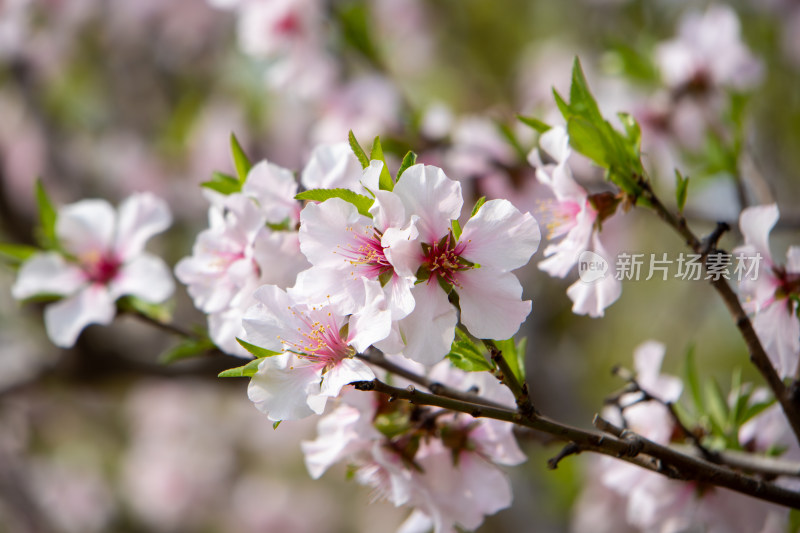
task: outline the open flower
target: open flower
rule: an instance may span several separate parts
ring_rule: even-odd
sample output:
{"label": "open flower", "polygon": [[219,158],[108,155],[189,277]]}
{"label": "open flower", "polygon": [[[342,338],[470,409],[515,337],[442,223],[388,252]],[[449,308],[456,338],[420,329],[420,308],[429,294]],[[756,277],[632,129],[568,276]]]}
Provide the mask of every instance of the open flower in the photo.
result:
{"label": "open flower", "polygon": [[352,382],[374,379],[373,371],[363,362],[353,356],[389,335],[391,323],[379,283],[363,279],[369,304],[357,314],[348,318],[340,314],[331,306],[311,306],[298,302],[277,286],[266,285],[257,290],[254,295],[258,303],[247,311],[243,320],[246,342],[280,353],[262,361],[248,388],[249,398],[272,420],[298,419],[314,413],[321,414],[328,398],[338,396],[342,387]]}
{"label": "open flower", "polygon": [[740,216],[740,227],[746,243],[734,250],[734,255],[743,261],[750,260],[758,267],[757,273],[742,275],[739,284],[739,291],[746,311],[754,314],[753,326],[780,377],[792,376],[796,370],[800,353],[800,320],[798,316],[798,304],[791,296],[800,296],[800,246],[791,246],[787,252],[787,262],[785,266],[777,265],[772,258],[769,245],[769,234],[779,218],[779,211],[776,204],[746,208]]}
{"label": "open flower", "polygon": [[[587,191],[574,180],[568,162],[571,153],[567,133],[563,127],[553,127],[540,137],[540,150],[534,150],[529,156],[529,161],[536,169],[537,179],[552,190],[554,198],[543,202],[540,215],[548,233],[548,239],[562,239],[556,243],[549,244],[544,251],[545,259],[538,264],[539,268],[554,277],[564,278],[578,262],[582,252],[593,251],[606,260],[608,254],[599,237],[598,221],[614,213],[617,202],[608,192],[590,196]],[[609,275],[590,283],[579,280],[568,288],[567,293],[573,304],[573,313],[597,317],[603,316],[604,310],[618,299],[621,293],[621,283],[613,276]],[[556,164],[544,164],[545,156],[539,152],[543,152]]]}
{"label": "open flower", "polygon": [[392,192],[403,202],[407,216],[417,216],[418,246],[398,246],[398,242],[386,241],[386,256],[399,275],[416,275],[418,283],[412,291],[415,299],[414,311],[400,322],[400,329],[406,341],[405,356],[427,364],[438,362],[448,351],[454,335],[456,312],[443,287],[454,290],[458,294],[462,322],[472,334],[480,338],[507,339],[514,335],[530,312],[531,301],[521,301],[522,288],[517,278],[511,271],[525,265],[538,247],[540,234],[537,222],[529,213],[522,213],[506,200],[492,200],[484,203],[466,224],[458,239],[451,230],[451,221],[459,218],[463,202],[460,184],[449,179],[440,168],[415,164],[405,171]]}
{"label": "open flower", "polygon": [[168,267],[160,258],[144,252],[145,243],[152,236],[165,230],[171,223],[171,215],[165,202],[149,193],[140,193],[127,198],[116,212],[109,203],[102,199],[85,200],[63,207],[58,211],[55,232],[65,254],[53,251],[36,254],[23,264],[12,290],[13,296],[19,300],[39,295],[57,295],[65,298],[46,307],[44,315],[47,334],[54,344],[61,347],[72,347],[85,326],[94,323],[106,325],[112,322],[116,312],[114,302],[122,296],[131,295],[152,303],[158,303],[168,298],[174,290],[174,283]]}

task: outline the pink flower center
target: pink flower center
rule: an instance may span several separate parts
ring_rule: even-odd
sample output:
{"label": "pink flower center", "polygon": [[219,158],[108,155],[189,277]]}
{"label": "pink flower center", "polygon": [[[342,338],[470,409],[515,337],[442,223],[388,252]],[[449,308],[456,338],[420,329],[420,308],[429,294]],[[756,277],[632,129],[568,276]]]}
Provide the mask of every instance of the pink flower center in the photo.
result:
{"label": "pink flower center", "polygon": [[548,239],[553,239],[561,236],[567,233],[575,226],[577,217],[581,210],[581,206],[578,202],[567,200],[562,201],[554,200],[547,200],[541,202],[538,207],[538,214],[544,225],[547,232]]}
{"label": "pink flower center", "polygon": [[314,308],[308,315],[293,307],[292,314],[297,317],[302,325],[297,328],[300,340],[292,342],[282,338],[280,339],[289,351],[296,353],[300,357],[329,367],[352,355],[354,351],[342,337],[331,312],[323,313]]}
{"label": "pink flower center", "polygon": [[122,262],[116,257],[112,255],[100,255],[97,259],[88,261],[84,264],[83,268],[90,282],[101,284],[107,284],[111,281],[118,275]]}
{"label": "pink flower center", "polygon": [[425,271],[429,274],[429,279],[437,276],[449,285],[458,285],[457,280],[457,273],[466,270],[473,268],[473,264],[460,257],[467,245],[462,242],[457,242],[450,232],[447,236],[438,242],[431,245],[423,244],[423,261],[421,269]]}
{"label": "pink flower center", "polygon": [[298,17],[294,12],[289,12],[277,21],[273,28],[278,35],[289,36],[299,33],[300,27],[300,22]]}
{"label": "pink flower center", "polygon": [[385,274],[393,272],[393,267],[384,254],[384,248],[381,243],[381,234],[371,226],[367,226],[362,233],[355,233],[354,228],[348,226],[347,231],[353,232],[353,240],[344,247],[338,245],[335,253],[341,255],[357,269],[350,273],[354,277],[364,276],[374,280]]}

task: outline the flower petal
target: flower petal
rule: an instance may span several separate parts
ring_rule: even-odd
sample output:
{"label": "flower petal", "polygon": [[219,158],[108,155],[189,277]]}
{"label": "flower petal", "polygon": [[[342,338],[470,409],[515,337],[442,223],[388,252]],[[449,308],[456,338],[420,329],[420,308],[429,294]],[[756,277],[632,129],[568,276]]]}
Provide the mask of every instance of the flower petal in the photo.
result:
{"label": "flower petal", "polygon": [[329,397],[337,397],[344,386],[357,381],[368,381],[373,380],[375,376],[371,369],[361,360],[353,358],[345,358],[328,371],[323,374],[320,394]]}
{"label": "flower petal", "polygon": [[449,301],[447,295],[435,281],[417,284],[411,291],[415,300],[415,307],[413,312],[400,321],[399,325],[402,336],[406,344],[403,355],[415,361],[428,365],[439,362],[449,351],[455,335],[455,328],[457,320],[457,310]]}
{"label": "flower petal", "polygon": [[517,332],[531,310],[531,301],[521,301],[522,286],[514,274],[500,271],[487,267],[481,267],[459,273],[457,290],[461,309],[461,320],[471,334],[482,339],[495,339],[502,340],[510,338]]}
{"label": "flower petal", "polygon": [[502,271],[510,271],[525,265],[537,249],[541,239],[540,230],[536,219],[528,213],[522,213],[507,200],[490,200],[483,205],[476,214],[466,223],[460,239],[465,246],[462,256],[469,260],[482,265],[487,265]]}
{"label": "flower petal", "polygon": [[160,303],[170,297],[174,291],[175,284],[167,264],[159,257],[146,253],[142,253],[121,267],[117,276],[109,285],[109,290],[112,300],[124,295],[132,295],[152,303]]}
{"label": "flower petal", "polygon": [[757,206],[747,208],[741,213],[739,223],[741,231],[745,239],[745,245],[751,247],[752,251],[760,253],[762,257],[766,259],[771,266],[772,262],[769,244],[769,233],[778,220],[779,216],[778,208],[776,204]]}
{"label": "flower petal", "polygon": [[301,174],[301,183],[307,189],[328,188],[345,188],[358,192],[362,192],[359,181],[362,175],[362,166],[352,151],[348,143],[342,141],[341,143],[325,144],[318,145],[312,152],[309,160]]}
{"label": "flower petal", "polygon": [[90,324],[97,324],[106,325],[112,322],[116,311],[113,300],[105,286],[98,284],[92,284],[87,286],[74,295],[68,298],[47,306],[44,313],[45,326],[49,337],[53,343],[60,347],[65,348],[73,346],[81,331]]}
{"label": "flower petal", "polygon": [[166,230],[172,224],[172,217],[167,203],[162,199],[150,193],[139,193],[128,197],[119,207],[119,216],[115,244],[115,251],[119,258],[124,261],[144,251],[145,244],[151,237]]}
{"label": "flower petal", "polygon": [[297,192],[298,186],[292,171],[266,161],[261,161],[252,167],[242,188],[242,193],[256,199],[260,205],[261,211],[268,221],[272,223],[280,223],[288,218],[293,221],[297,220],[300,206],[294,198]]}
{"label": "flower petal", "polygon": [[422,240],[429,243],[438,241],[450,231],[451,220],[459,218],[463,203],[460,183],[449,179],[441,169],[437,167],[418,164],[410,167],[405,171],[392,191],[401,198],[406,209],[406,215],[419,215],[419,220],[417,224]]}
{"label": "flower petal", "polygon": [[80,259],[87,256],[90,260],[95,260],[109,252],[111,248],[115,227],[116,214],[113,208],[107,201],[98,199],[89,199],[64,206],[58,211],[56,223],[56,233],[64,249]]}
{"label": "flower petal", "polygon": [[318,366],[304,364],[289,354],[283,353],[263,360],[259,365],[259,370],[251,379],[248,389],[248,397],[255,405],[258,410],[266,414],[270,420],[276,421],[287,420],[294,420],[306,417],[314,413],[308,402],[308,396],[319,394],[319,385],[322,375],[322,369]]}
{"label": "flower petal", "polygon": [[19,270],[17,278],[11,290],[14,299],[23,299],[42,294],[68,295],[74,293],[87,281],[87,277],[81,269],[74,265],[66,262],[62,255],[52,252],[36,253],[24,263]]}

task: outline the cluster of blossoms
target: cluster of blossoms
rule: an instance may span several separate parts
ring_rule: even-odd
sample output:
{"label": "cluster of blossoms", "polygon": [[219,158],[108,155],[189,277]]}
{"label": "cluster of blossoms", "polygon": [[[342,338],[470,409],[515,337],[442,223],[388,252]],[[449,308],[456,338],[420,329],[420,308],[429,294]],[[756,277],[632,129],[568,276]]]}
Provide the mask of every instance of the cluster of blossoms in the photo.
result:
{"label": "cluster of blossoms", "polygon": [[[722,488],[678,481],[608,457],[593,458],[589,484],[579,502],[573,528],[578,533],[593,531],[610,532],[638,531],[667,532],[694,530],[697,526],[708,532],[747,531],[769,533],[785,531],[788,521],[788,510],[762,501],[752,499]],[[635,350],[634,357],[637,383],[641,390],[624,394],[618,398],[616,407],[608,407],[602,412],[603,417],[652,441],[663,445],[682,441],[685,437],[667,406],[677,402],[683,390],[683,383],[679,378],[660,373],[661,366],[666,350],[663,344],[649,340]],[[743,445],[751,445],[753,450],[763,451],[779,442],[792,442],[784,435],[788,430],[785,420],[776,420],[775,407],[752,419],[741,428],[739,438]],[[610,508],[623,509],[624,513],[609,517],[607,512]],[[750,396],[752,402],[767,394],[761,389]]]}

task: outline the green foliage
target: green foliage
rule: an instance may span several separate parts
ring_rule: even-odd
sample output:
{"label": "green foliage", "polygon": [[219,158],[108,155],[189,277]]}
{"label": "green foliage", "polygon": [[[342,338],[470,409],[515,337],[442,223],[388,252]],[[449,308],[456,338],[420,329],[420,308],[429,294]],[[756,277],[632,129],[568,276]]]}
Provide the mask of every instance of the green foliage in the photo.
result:
{"label": "green foliage", "polygon": [[237,337],[236,339],[238,343],[246,350],[257,358],[261,359],[267,357],[271,357],[282,353],[273,351],[254,345],[243,340]]}
{"label": "green foliage", "polygon": [[214,348],[214,344],[210,339],[206,338],[194,339],[196,338],[190,338],[184,340],[163,352],[159,357],[160,364],[170,364],[179,361],[199,356],[206,353]]}
{"label": "green foliage", "polygon": [[637,200],[642,192],[639,180],[644,178],[644,170],[641,162],[639,149],[640,131],[639,126],[630,115],[619,115],[626,131],[624,135],[611,126],[603,117],[589,88],[577,57],[573,67],[569,104],[554,90],[554,95],[559,109],[567,122],[567,129],[572,147],[606,170],[606,178]]}
{"label": "green foliage", "polygon": [[504,358],[513,372],[519,383],[525,383],[525,354],[527,343],[527,338],[523,338],[516,344],[513,338],[501,341],[494,341],[496,347],[501,351]]}
{"label": "green foliage", "polygon": [[13,265],[17,266],[24,262],[36,253],[40,251],[38,248],[26,245],[7,243],[0,243],[0,258]]}
{"label": "green foliage", "polygon": [[237,377],[251,377],[258,372],[258,367],[265,357],[261,357],[253,360],[242,366],[225,370],[219,373],[218,377],[222,378]]}
{"label": "green foliage", "polygon": [[348,189],[336,188],[338,189],[310,189],[297,194],[294,199],[301,200],[307,200],[321,202],[333,198],[339,198],[355,206],[360,214],[372,218],[369,209],[375,201],[371,198],[358,194]]}
{"label": "green foliage", "polygon": [[486,198],[487,197],[483,196],[478,199],[473,208],[471,213],[470,218],[474,217],[486,201]]}
{"label": "green foliage", "polygon": [[415,164],[417,158],[417,154],[412,151],[408,151],[403,158],[400,166],[396,175],[396,181],[398,181],[402,175],[407,169]]}
{"label": "green foliage", "polygon": [[231,133],[230,140],[232,157],[240,185],[244,183],[251,168],[252,168],[252,164],[242,148],[235,134]]}
{"label": "green foliage", "polygon": [[171,307],[172,303],[153,303],[145,301],[137,297],[130,295],[120,298],[117,302],[117,306],[120,311],[143,315],[157,322],[166,323],[172,319],[172,312]]}
{"label": "green foliage", "polygon": [[348,139],[350,147],[354,154],[357,158],[361,164],[364,169],[368,167],[370,162],[369,158],[363,149],[358,142],[352,130],[350,130],[348,134]]}
{"label": "green foliage", "polygon": [[486,357],[487,350],[481,341],[475,341],[468,335],[458,328],[456,330],[456,337],[447,356],[453,366],[469,372],[478,371],[490,371],[494,369],[494,363]]}
{"label": "green foliage", "polygon": [[383,163],[379,179],[379,188],[382,190],[393,190],[394,184],[385,159],[379,136],[376,136],[373,142],[370,157],[371,160],[380,161]]}
{"label": "green foliage", "polygon": [[682,213],[687,199],[689,177],[684,177],[678,169],[675,169],[676,187],[676,201],[679,213]]}
{"label": "green foliage", "polygon": [[201,186],[213,190],[222,194],[227,195],[241,191],[242,183],[236,178],[227,174],[219,172],[213,172],[211,180],[201,183]]}
{"label": "green foliage", "polygon": [[35,186],[35,193],[39,216],[39,225],[36,230],[36,239],[41,246],[46,249],[54,249],[58,248],[58,241],[55,230],[57,215],[55,208],[41,181],[37,180]]}
{"label": "green foliage", "polygon": [[461,235],[462,229],[460,225],[459,221],[454,219],[455,220],[451,220],[451,227],[454,238],[457,242],[459,240]]}
{"label": "green foliage", "polygon": [[551,126],[533,117],[529,117],[521,115],[517,115],[518,120],[519,120],[541,134],[551,129]]}

